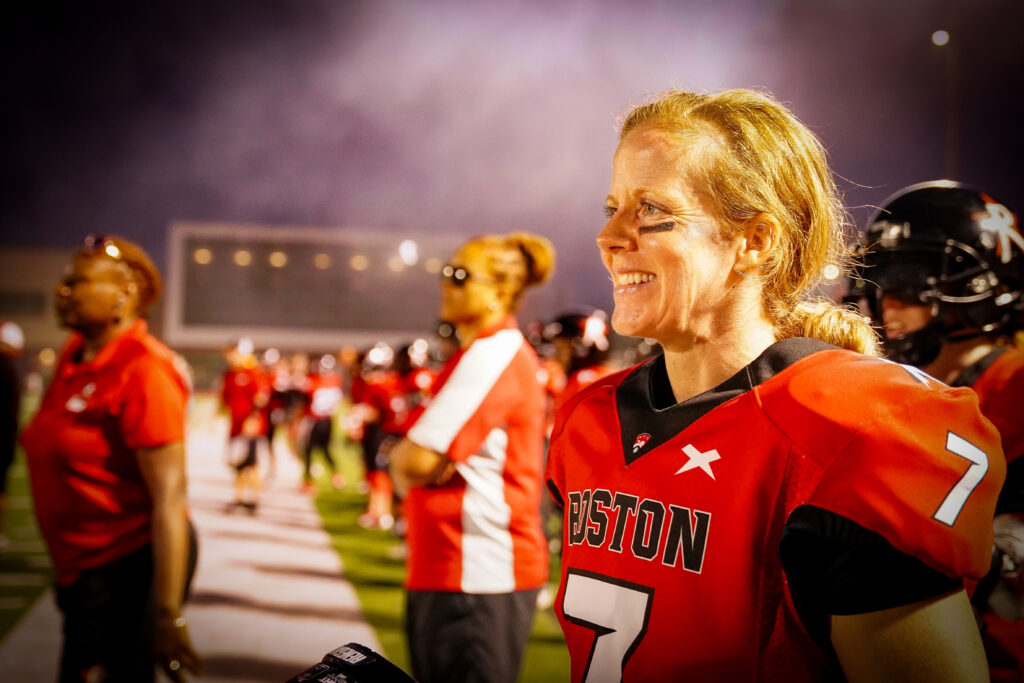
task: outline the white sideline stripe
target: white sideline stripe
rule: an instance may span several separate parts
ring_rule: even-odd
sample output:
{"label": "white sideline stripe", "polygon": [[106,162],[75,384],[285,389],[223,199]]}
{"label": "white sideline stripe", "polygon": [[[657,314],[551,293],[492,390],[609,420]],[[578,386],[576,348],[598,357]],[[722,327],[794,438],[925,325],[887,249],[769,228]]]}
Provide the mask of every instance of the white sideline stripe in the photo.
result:
{"label": "white sideline stripe", "polygon": [[14,540],[12,539],[4,552],[7,553],[18,553],[41,554],[47,553],[47,549],[45,545],[42,541],[32,540]]}
{"label": "white sideline stripe", "polygon": [[21,573],[0,573],[0,586],[11,587],[24,587],[41,586],[47,583],[48,577],[43,574]]}
{"label": "white sideline stripe", "polygon": [[485,338],[477,340],[462,357],[452,374],[408,434],[408,439],[423,447],[446,455],[453,440],[477,410],[500,376],[508,366],[525,341],[519,329],[505,329]]}

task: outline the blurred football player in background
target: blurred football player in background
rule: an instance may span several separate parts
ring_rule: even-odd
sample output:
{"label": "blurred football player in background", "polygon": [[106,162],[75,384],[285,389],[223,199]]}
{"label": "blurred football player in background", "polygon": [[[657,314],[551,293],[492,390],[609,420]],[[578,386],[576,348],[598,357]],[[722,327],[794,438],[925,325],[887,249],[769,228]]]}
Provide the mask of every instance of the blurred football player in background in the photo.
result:
{"label": "blurred football player in background", "polygon": [[252,341],[246,337],[224,348],[223,355],[227,365],[222,377],[221,402],[230,420],[227,448],[227,462],[235,471],[234,500],[228,504],[228,510],[240,507],[253,515],[257,510],[261,488],[259,465],[260,455],[268,456],[269,450],[267,407],[271,390],[267,375],[260,368],[255,355]]}
{"label": "blurred football player in background", "polygon": [[394,523],[392,502],[393,490],[388,468],[390,450],[398,438],[398,423],[407,419],[401,376],[394,370],[395,354],[391,346],[383,342],[379,342],[362,354],[361,372],[352,385],[352,408],[349,414],[349,437],[360,443],[364,468],[365,484],[367,491],[367,508],[357,520],[361,527],[391,529]]}
{"label": "blurred football player in background", "polygon": [[319,451],[331,474],[331,486],[335,489],[344,488],[345,480],[332,451],[332,438],[334,421],[344,398],[342,376],[335,370],[336,360],[333,355],[324,355],[316,361],[314,369],[308,376],[309,401],[305,406],[306,414],[303,419],[307,423],[300,431],[305,437],[302,445],[303,461],[303,490],[308,493],[315,491],[312,472],[314,451]]}
{"label": "blurred football player in background", "polygon": [[545,337],[551,340],[554,346],[554,358],[562,368],[566,378],[565,386],[554,399],[554,408],[556,412],[565,401],[585,386],[617,370],[609,361],[611,349],[607,316],[603,311],[598,310],[589,314],[575,313],[565,313],[546,325],[544,331]]}

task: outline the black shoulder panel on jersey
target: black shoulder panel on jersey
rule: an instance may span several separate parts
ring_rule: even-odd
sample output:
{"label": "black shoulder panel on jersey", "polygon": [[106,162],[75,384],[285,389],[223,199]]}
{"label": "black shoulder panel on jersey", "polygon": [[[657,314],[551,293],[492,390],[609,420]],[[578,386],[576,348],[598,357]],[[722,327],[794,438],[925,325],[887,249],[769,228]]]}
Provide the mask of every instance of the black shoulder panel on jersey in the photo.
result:
{"label": "black shoulder panel on jersey", "polygon": [[1005,352],[1009,350],[1009,347],[997,347],[988,353],[978,361],[964,369],[950,385],[954,387],[971,387],[992,364]]}
{"label": "black shoulder panel on jersey", "polygon": [[546,483],[550,494],[553,500],[559,507],[564,509],[565,506],[564,501],[560,492],[552,479],[547,479]]}
{"label": "black shoulder panel on jersey", "polygon": [[[616,390],[616,407],[620,423],[623,454],[628,464],[667,441],[714,408],[766,381],[797,361],[815,352],[837,348],[818,340],[803,337],[785,339],[773,344],[747,366],[719,385],[703,393],[675,404],[668,378],[664,356],[660,355],[639,366],[623,380]],[[641,434],[649,437],[637,448],[638,438]]]}
{"label": "black shoulder panel on jersey", "polygon": [[963,585],[962,579],[946,576],[917,558],[899,551],[881,536],[842,516],[812,505],[801,505],[794,510],[785,525],[779,545],[780,556],[797,613],[810,634],[824,651],[832,652],[829,631],[829,615],[850,615],[882,610],[918,602],[955,590]]}

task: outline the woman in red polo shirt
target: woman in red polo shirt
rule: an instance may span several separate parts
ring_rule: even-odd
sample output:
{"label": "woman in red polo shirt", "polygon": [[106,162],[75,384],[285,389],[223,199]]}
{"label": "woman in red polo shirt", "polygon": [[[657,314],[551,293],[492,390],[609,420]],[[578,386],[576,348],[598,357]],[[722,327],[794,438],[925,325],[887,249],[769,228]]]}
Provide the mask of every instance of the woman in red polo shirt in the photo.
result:
{"label": "woman in red polo shirt", "polygon": [[469,681],[515,682],[533,617],[538,591],[548,577],[548,555],[540,518],[545,417],[544,395],[537,379],[538,359],[512,317],[526,288],[545,282],[553,268],[554,252],[548,240],[526,232],[501,236],[476,237],[459,248],[442,272],[441,317],[455,324],[461,346],[439,375],[432,399],[391,453],[391,470],[396,490],[406,496],[403,508],[408,524],[407,632],[414,676],[421,683]]}
{"label": "woman in red polo shirt", "polygon": [[183,681],[185,671],[200,672],[202,662],[192,648],[181,607],[194,557],[194,536],[187,518],[184,429],[188,382],[173,353],[147,332],[145,315],[160,293],[160,275],[140,246],[120,237],[95,235],[86,238],[56,290],[56,311],[61,325],[73,331],[36,416],[22,433],[31,480],[36,516],[52,557],[56,576],[58,605],[64,617],[60,681],[153,681],[157,661],[174,681]]}

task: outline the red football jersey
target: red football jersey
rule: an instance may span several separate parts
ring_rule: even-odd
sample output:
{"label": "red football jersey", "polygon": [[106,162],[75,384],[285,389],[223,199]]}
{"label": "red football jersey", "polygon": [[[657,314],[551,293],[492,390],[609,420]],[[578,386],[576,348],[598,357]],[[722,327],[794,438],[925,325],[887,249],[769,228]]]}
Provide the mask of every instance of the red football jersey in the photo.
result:
{"label": "red football jersey", "polygon": [[316,373],[308,375],[310,391],[309,390],[310,400],[306,410],[308,414],[318,419],[331,418],[338,410],[343,399],[343,381],[341,376],[332,372]]}
{"label": "red football jersey", "polygon": [[811,638],[797,615],[779,556],[779,541],[792,511],[809,505],[849,519],[948,576],[981,576],[988,570],[994,503],[1006,469],[994,428],[982,418],[972,391],[946,387],[916,370],[800,338],[779,342],[723,385],[678,404],[658,409],[656,396],[667,381],[662,357],[594,382],[566,405],[553,432],[547,473],[553,494],[565,504],[562,578],[555,606],[572,657],[572,681],[820,681],[836,664]]}
{"label": "red football jersey", "polygon": [[[268,382],[266,376],[258,369],[254,367],[241,367],[226,370],[223,374],[221,393],[221,401],[228,411],[230,416],[229,437],[241,435],[243,422],[259,407],[258,402],[264,393],[268,391]],[[265,431],[265,427],[260,431]]]}
{"label": "red football jersey", "polygon": [[554,409],[556,413],[570,398],[581,390],[599,379],[615,372],[617,368],[607,364],[599,364],[591,366],[580,368],[567,377],[566,382],[562,390],[554,399]]}
{"label": "red football jersey", "polygon": [[1024,455],[1024,349],[1010,348],[999,355],[970,386],[978,395],[982,412],[996,427],[1000,432],[1004,453],[1009,464]]}
{"label": "red football jersey", "polygon": [[372,408],[375,417],[371,421],[379,424],[382,430],[388,434],[403,434],[408,427],[409,406],[406,399],[404,382],[400,374],[391,370],[374,370],[352,384],[352,402]]}

